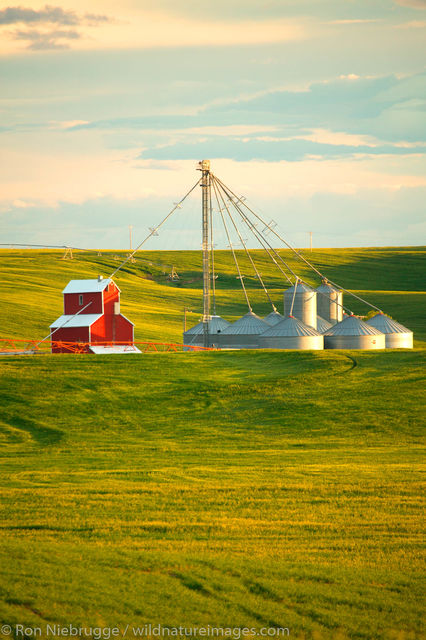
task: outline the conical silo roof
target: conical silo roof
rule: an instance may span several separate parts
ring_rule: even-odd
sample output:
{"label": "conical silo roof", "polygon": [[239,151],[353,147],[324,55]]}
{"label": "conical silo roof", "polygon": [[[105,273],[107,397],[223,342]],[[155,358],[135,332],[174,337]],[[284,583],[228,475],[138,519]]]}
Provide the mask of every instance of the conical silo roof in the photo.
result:
{"label": "conical silo roof", "polygon": [[307,325],[297,318],[292,316],[288,316],[278,323],[264,331],[261,337],[296,336],[317,336],[322,335],[312,327]]}
{"label": "conical silo roof", "polygon": [[331,293],[338,292],[341,291],[337,288],[331,285],[328,281],[324,280],[323,279],[323,283],[316,288],[316,291],[329,295]]}
{"label": "conical silo roof", "polygon": [[327,331],[328,329],[332,327],[332,324],[320,316],[318,314],[317,319],[317,329],[319,333],[323,333]]}
{"label": "conical silo roof", "polygon": [[351,315],[333,326],[325,332],[324,336],[331,336],[335,335],[348,336],[377,335],[382,335],[382,332],[353,315]]}
{"label": "conical silo roof", "polygon": [[[217,315],[212,315],[209,321],[209,334],[216,334],[219,332],[221,332],[229,326],[230,326],[230,323],[221,317]],[[203,334],[203,321],[192,327],[185,332],[185,335],[194,335]]]}
{"label": "conical silo roof", "polygon": [[366,321],[367,324],[385,334],[394,333],[413,333],[409,329],[382,313],[378,313]]}
{"label": "conical silo roof", "polygon": [[265,321],[251,311],[249,312],[230,325],[224,330],[223,329],[222,334],[227,335],[237,334],[242,335],[254,335],[263,333],[270,325]]}
{"label": "conical silo roof", "polygon": [[273,311],[267,315],[264,319],[264,321],[268,322],[268,324],[272,325],[276,324],[282,320],[283,320],[284,316],[278,312],[277,311]]}
{"label": "conical silo roof", "polygon": [[[298,281],[297,284],[296,295],[299,293],[304,293],[314,291],[310,286]],[[284,291],[287,294],[291,292],[292,294],[294,291],[295,285],[293,285]]]}
{"label": "conical silo roof", "polygon": [[316,288],[317,296],[317,314],[328,322],[333,325],[339,322],[343,319],[343,292],[333,286],[324,278],[322,284]]}

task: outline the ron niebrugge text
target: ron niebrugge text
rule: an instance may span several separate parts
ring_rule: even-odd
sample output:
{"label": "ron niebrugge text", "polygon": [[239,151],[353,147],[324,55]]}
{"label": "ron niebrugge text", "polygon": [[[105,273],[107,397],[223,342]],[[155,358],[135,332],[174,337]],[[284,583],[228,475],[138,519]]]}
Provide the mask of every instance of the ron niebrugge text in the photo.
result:
{"label": "ron niebrugge text", "polygon": [[127,625],[123,627],[83,627],[70,625],[48,624],[44,627],[28,627],[22,624],[9,625],[4,623],[1,628],[2,636],[13,636],[18,639],[23,638],[67,637],[76,638],[91,638],[95,640],[108,640],[112,638],[139,637],[184,637],[229,638],[233,640],[238,640],[242,638],[259,637],[287,637],[291,634],[287,627],[267,627],[259,628],[237,627],[215,627],[208,625],[204,627],[189,627],[181,626],[175,627],[147,624],[143,626],[135,626]]}

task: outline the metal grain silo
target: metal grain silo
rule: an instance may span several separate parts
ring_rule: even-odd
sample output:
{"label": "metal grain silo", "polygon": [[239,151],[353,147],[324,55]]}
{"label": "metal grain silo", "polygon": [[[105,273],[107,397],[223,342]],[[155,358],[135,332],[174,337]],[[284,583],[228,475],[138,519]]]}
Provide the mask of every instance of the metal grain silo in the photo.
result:
{"label": "metal grain silo", "polygon": [[254,349],[259,348],[258,341],[259,335],[265,331],[270,325],[250,310],[248,313],[224,329],[217,337],[217,342],[218,346],[223,348],[244,349]]}
{"label": "metal grain silo", "polygon": [[318,315],[317,318],[317,331],[322,334],[323,334],[329,329],[332,327],[332,324],[325,320],[325,319]]}
{"label": "metal grain silo", "polygon": [[[183,341],[184,345],[204,346],[204,331],[203,322],[200,322],[183,333]],[[209,321],[209,333],[211,345],[217,345],[217,336],[231,324],[219,315],[212,315]]]}
{"label": "metal grain silo", "polygon": [[280,349],[317,350],[323,349],[324,340],[322,335],[312,327],[307,325],[297,318],[289,316],[273,326],[267,329],[259,338],[259,348]]}
{"label": "metal grain silo", "polygon": [[284,316],[287,317],[291,315],[297,318],[306,324],[316,329],[317,309],[317,292],[307,285],[299,281],[296,284],[289,288],[284,293]]}
{"label": "metal grain silo", "polygon": [[343,298],[343,292],[330,285],[326,279],[324,279],[321,285],[316,289],[317,293],[317,314],[333,325],[343,320],[343,310],[342,306]]}
{"label": "metal grain silo", "polygon": [[272,325],[276,324],[282,320],[283,320],[283,315],[276,311],[273,311],[267,315],[264,319],[268,324]]}
{"label": "metal grain silo", "polygon": [[385,334],[385,342],[386,348],[413,348],[413,332],[389,317],[382,313],[378,313],[365,322],[369,325],[373,327]]}
{"label": "metal grain silo", "polygon": [[327,349],[385,349],[385,335],[375,328],[369,325],[352,314],[340,322],[332,326],[324,335],[324,347]]}

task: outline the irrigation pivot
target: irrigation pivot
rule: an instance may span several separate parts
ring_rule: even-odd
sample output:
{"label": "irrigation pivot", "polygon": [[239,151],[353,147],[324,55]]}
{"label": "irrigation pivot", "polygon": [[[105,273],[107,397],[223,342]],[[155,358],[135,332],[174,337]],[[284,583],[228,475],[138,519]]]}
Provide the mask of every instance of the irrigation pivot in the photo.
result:
{"label": "irrigation pivot", "polygon": [[[202,215],[203,312],[201,322],[187,330],[185,316],[183,338],[185,347],[244,349],[297,349],[346,348],[353,349],[412,348],[412,332],[381,313],[380,309],[357,294],[327,279],[319,269],[279,233],[274,222],[268,223],[248,205],[244,196],[239,196],[211,171],[210,160],[204,159],[197,163],[197,169],[201,174],[196,183],[156,226],[149,228],[150,233],[133,249],[132,225],[129,225],[130,252],[107,279],[72,281],[62,293],[74,296],[65,309],[65,314],[51,325],[52,332],[36,346],[55,335],[51,349],[62,352],[64,343],[89,344],[96,347],[96,353],[110,351],[120,352],[119,345],[134,345],[133,324],[120,313],[118,288],[113,281],[114,277],[153,236],[157,236],[159,230],[197,187],[201,187]],[[231,323],[217,314],[216,305],[214,234],[213,214],[222,224],[247,307],[247,313]],[[260,254],[251,252],[246,236],[247,232],[266,254],[290,286],[284,292],[284,316],[279,313],[258,264]],[[343,304],[343,291],[378,312],[368,325]],[[272,309],[263,319],[255,313],[250,300],[253,296],[251,282],[253,278],[260,285]],[[315,289],[298,274],[298,265],[311,271],[314,278],[320,277],[322,284]],[[295,265],[291,267],[276,246],[277,242],[292,252]],[[168,279],[177,281],[179,277],[173,265]],[[240,245],[244,251],[235,251]],[[54,345],[59,340],[62,346]]]}
{"label": "irrigation pivot", "polygon": [[[190,345],[197,344],[206,347],[215,346],[221,348],[241,349],[245,348],[256,349],[263,348],[292,349],[353,348],[371,349],[384,348],[384,339],[377,339],[381,331],[365,325],[360,331],[361,320],[353,315],[352,311],[343,305],[343,292],[379,312],[378,307],[350,291],[327,279],[312,262],[280,235],[273,220],[269,224],[248,205],[244,196],[239,196],[222,182],[212,171],[209,160],[202,160],[196,165],[202,175],[199,183],[202,189],[202,251],[203,273],[203,312],[202,321],[193,327],[184,330],[184,343]],[[216,313],[213,212],[222,223],[224,231],[235,265],[236,271],[249,312],[230,324]],[[259,256],[251,253],[239,225],[247,229],[281,273],[291,286],[284,291],[284,316],[279,313],[256,264]],[[255,277],[261,286],[272,309],[264,319],[254,313],[250,299],[253,295],[243,280],[248,277]],[[322,284],[315,289],[296,272],[297,265],[309,268],[314,278],[320,277]],[[297,264],[292,269],[275,246],[276,242],[290,250]],[[234,248],[241,246],[247,259],[243,266],[239,253]],[[396,332],[395,325],[389,326],[388,331]],[[344,311],[348,312],[349,319],[344,320]],[[374,335],[371,340],[365,338],[365,334]],[[310,235],[310,248],[312,252],[312,231]],[[212,299],[213,317],[209,307]],[[253,275],[242,270],[253,270]],[[324,346],[324,333],[327,337]]]}

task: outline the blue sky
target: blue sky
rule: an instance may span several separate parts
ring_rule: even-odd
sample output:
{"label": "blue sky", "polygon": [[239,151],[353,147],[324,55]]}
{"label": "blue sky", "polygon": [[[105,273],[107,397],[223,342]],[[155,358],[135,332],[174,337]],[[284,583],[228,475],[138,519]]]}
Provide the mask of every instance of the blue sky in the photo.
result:
{"label": "blue sky", "polygon": [[[0,127],[2,164],[0,198],[1,242],[25,242],[111,248],[127,248],[129,224],[133,225],[135,240],[144,238],[147,229],[163,217],[197,179],[196,161],[210,157],[213,171],[237,192],[245,195],[255,210],[278,223],[287,238],[297,246],[307,246],[309,231],[313,231],[315,246],[415,245],[425,243],[426,149],[426,0],[273,0],[263,3],[246,0],[218,0],[214,3],[125,0],[119,5],[111,0],[92,0],[89,12],[82,0],[45,3],[24,0],[22,5],[0,4]],[[161,235],[149,242],[149,248],[199,248],[200,205],[198,192]],[[218,232],[218,247],[223,245],[223,234]]]}

